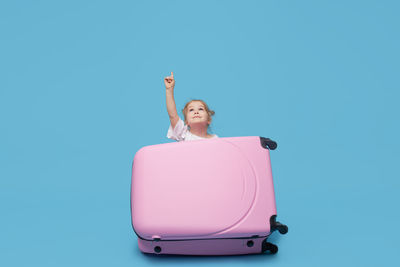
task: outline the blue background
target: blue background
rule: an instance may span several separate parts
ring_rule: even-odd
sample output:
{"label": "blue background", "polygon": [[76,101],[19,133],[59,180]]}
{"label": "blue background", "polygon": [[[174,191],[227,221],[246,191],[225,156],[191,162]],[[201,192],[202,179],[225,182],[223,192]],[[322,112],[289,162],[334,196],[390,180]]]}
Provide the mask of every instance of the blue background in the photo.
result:
{"label": "blue background", "polygon": [[[0,209],[0,266],[132,266],[139,263],[145,266],[241,266],[248,263],[255,266],[360,266],[395,265],[399,263],[399,165],[400,161],[399,120],[399,3],[394,1],[181,1],[0,1]],[[186,102],[193,98],[204,99],[215,113],[211,131],[221,137],[242,136],[266,136],[278,141],[278,149],[271,153],[279,220],[289,225],[289,232],[285,237],[274,233],[271,239],[281,248],[277,255],[217,257],[150,257],[140,253],[130,220],[130,194],[131,164],[136,151],[144,146],[174,141],[166,138],[169,121],[166,109],[164,79],[172,71],[176,76],[175,97],[179,114]]]}

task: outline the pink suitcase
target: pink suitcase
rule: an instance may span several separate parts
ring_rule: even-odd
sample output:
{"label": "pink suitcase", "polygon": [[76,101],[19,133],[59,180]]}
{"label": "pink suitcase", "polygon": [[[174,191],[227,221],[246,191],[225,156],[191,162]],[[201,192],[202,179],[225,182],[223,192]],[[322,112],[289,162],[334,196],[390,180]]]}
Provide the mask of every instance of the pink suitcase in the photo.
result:
{"label": "pink suitcase", "polygon": [[131,191],[131,204],[132,226],[138,238],[139,248],[143,253],[192,255],[223,255],[263,253],[267,251],[273,254],[277,252],[277,247],[266,240],[275,229],[282,234],[287,233],[288,227],[276,221],[276,207],[269,152],[277,146],[275,142],[267,138],[252,136],[250,137],[234,137],[198,140],[146,146],[138,150],[133,160]]}

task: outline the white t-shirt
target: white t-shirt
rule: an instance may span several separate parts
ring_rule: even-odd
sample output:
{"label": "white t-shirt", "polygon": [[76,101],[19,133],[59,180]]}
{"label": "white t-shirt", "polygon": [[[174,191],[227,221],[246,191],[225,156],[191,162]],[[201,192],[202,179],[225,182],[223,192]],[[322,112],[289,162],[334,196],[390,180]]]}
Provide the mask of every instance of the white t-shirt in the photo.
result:
{"label": "white t-shirt", "polygon": [[217,138],[219,137],[215,134],[210,138],[206,138],[200,137],[191,133],[188,129],[188,126],[184,124],[184,122],[180,117],[174,129],[172,129],[172,125],[170,124],[167,134],[167,137],[174,140],[179,141],[186,141],[193,140],[208,139]]}

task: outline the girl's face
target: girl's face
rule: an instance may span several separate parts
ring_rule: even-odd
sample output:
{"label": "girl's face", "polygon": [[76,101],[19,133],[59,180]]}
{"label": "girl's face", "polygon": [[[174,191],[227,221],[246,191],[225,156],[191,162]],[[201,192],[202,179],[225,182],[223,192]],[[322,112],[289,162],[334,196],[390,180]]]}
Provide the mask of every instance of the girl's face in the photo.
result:
{"label": "girl's face", "polygon": [[210,124],[207,111],[202,103],[198,101],[194,101],[189,104],[186,117],[187,119],[187,123],[190,127],[193,124],[203,124],[207,127],[208,124]]}

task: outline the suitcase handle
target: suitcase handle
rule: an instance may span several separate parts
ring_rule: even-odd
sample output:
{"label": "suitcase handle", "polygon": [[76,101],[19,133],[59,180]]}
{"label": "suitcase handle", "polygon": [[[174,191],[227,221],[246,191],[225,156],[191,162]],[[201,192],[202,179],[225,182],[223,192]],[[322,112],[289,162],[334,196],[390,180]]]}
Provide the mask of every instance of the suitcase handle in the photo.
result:
{"label": "suitcase handle", "polygon": [[268,138],[262,137],[260,137],[260,141],[262,146],[263,147],[267,149],[274,150],[277,148],[277,143],[274,141]]}

